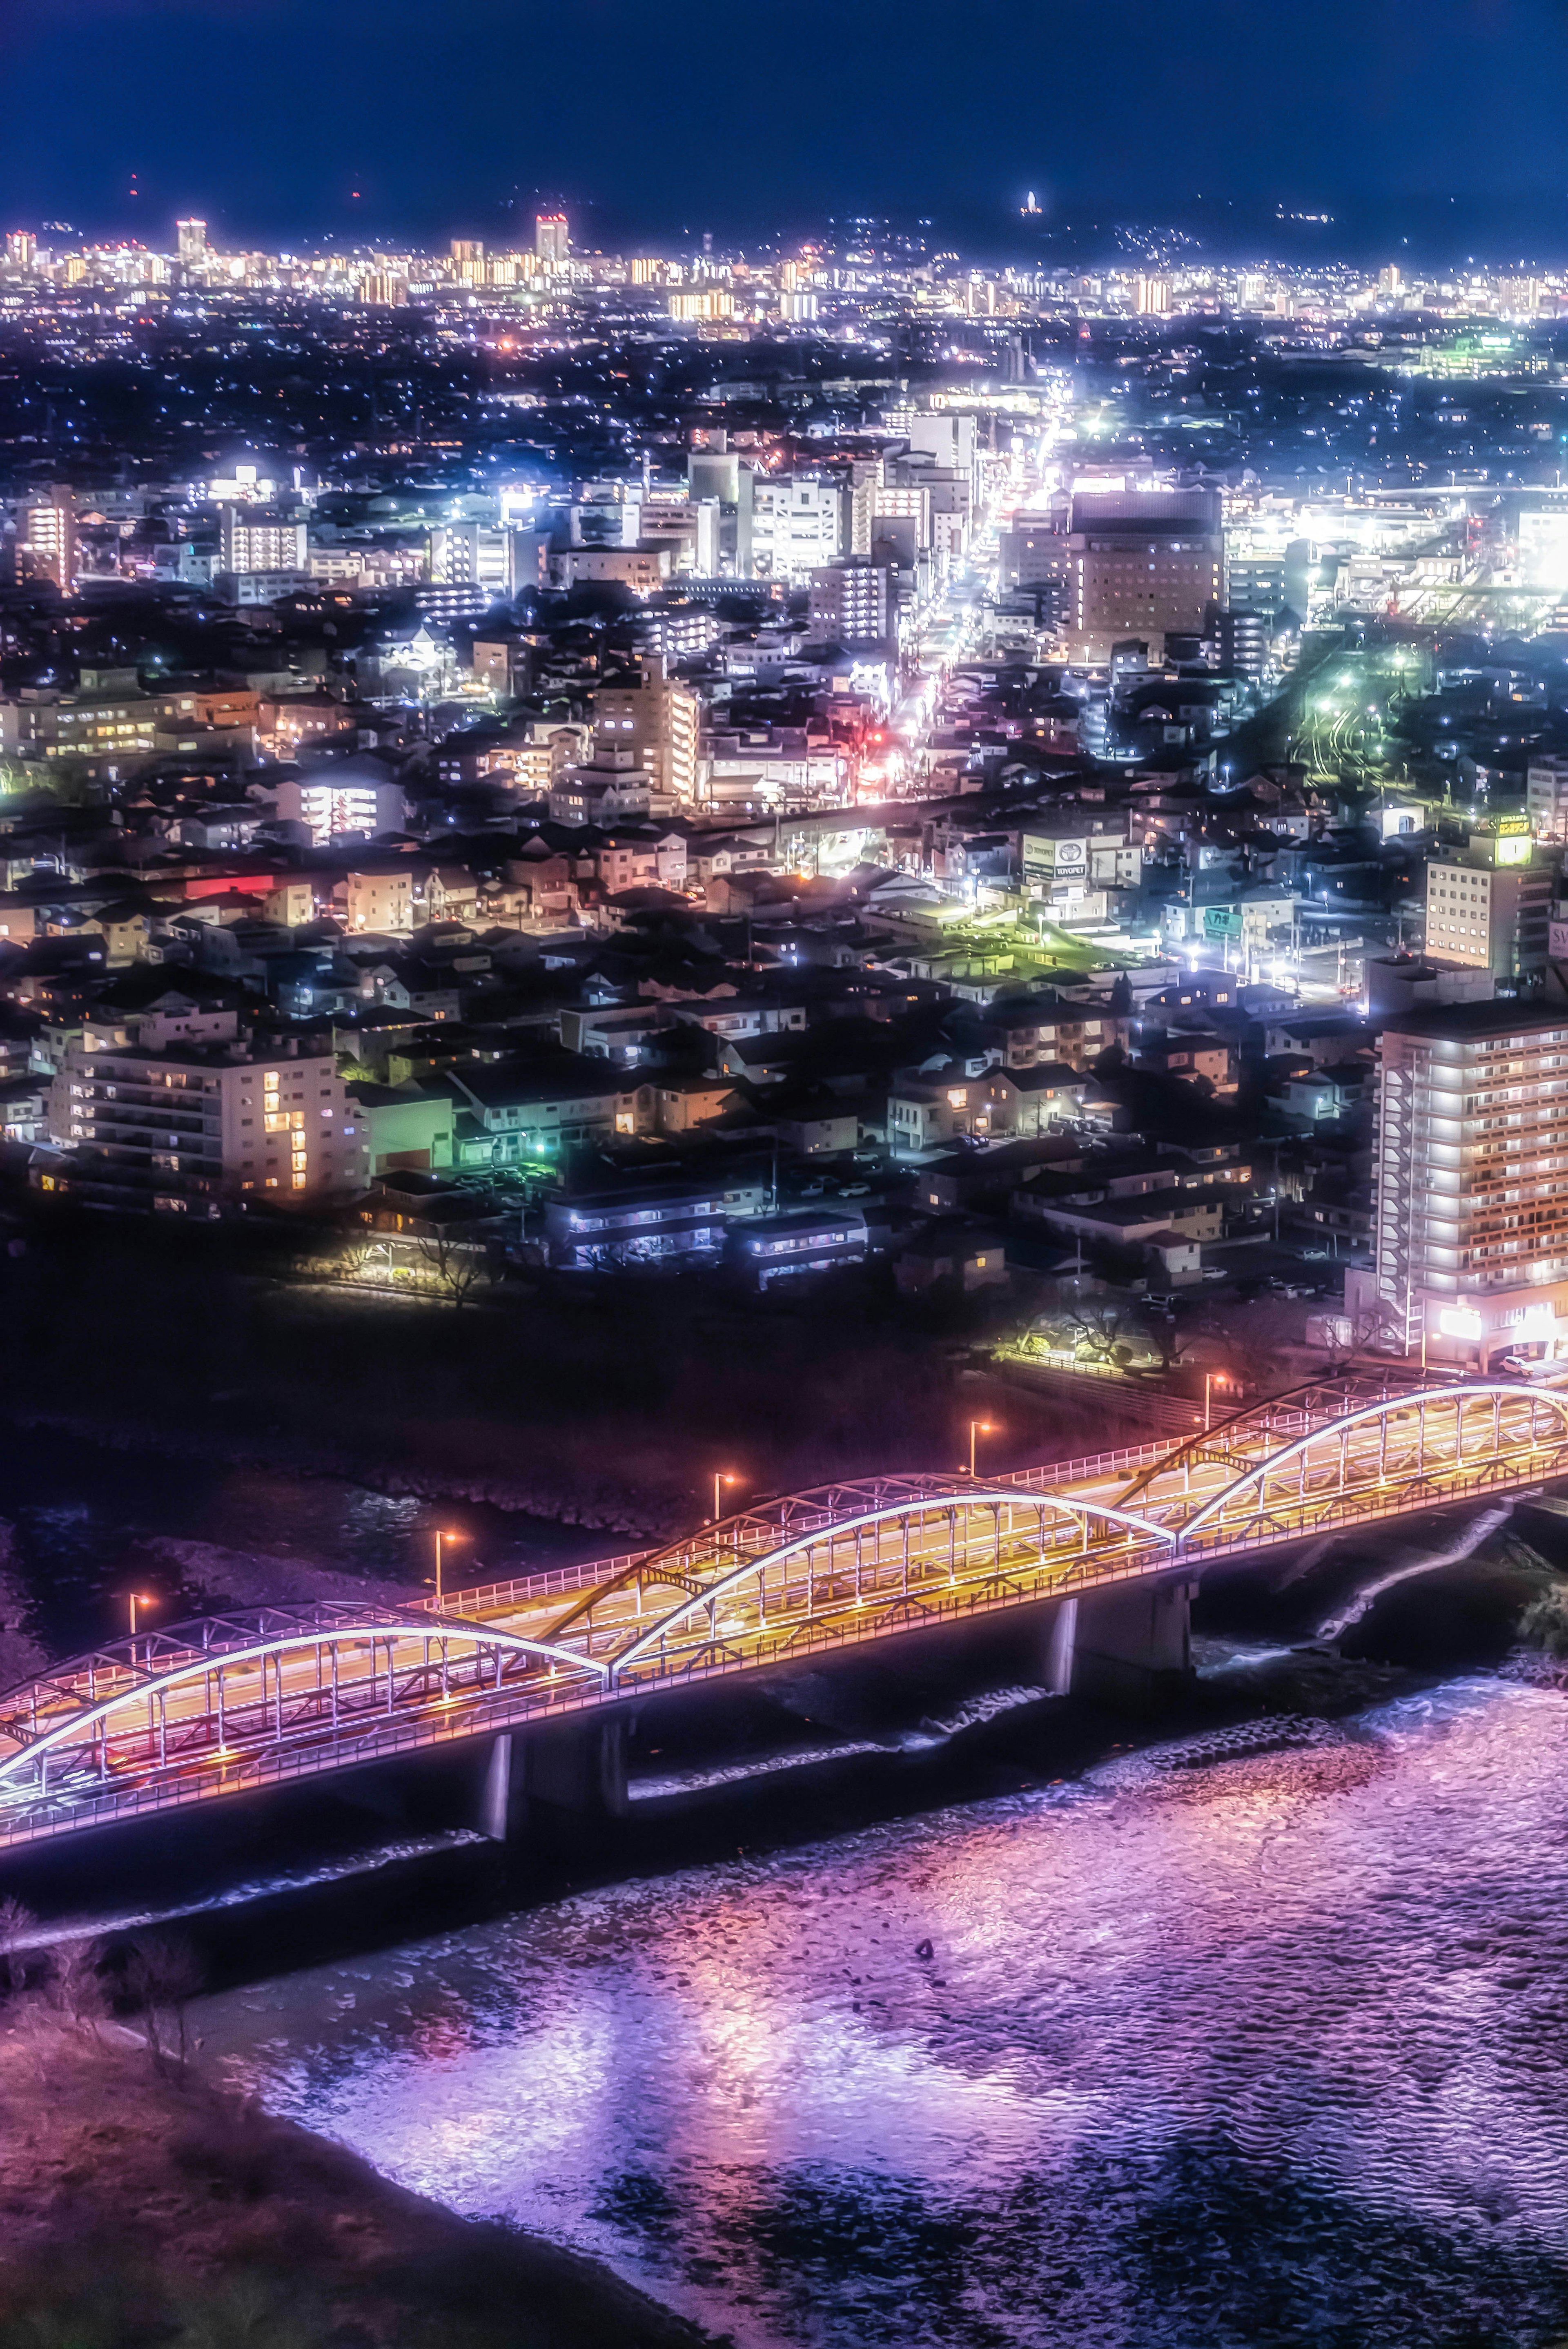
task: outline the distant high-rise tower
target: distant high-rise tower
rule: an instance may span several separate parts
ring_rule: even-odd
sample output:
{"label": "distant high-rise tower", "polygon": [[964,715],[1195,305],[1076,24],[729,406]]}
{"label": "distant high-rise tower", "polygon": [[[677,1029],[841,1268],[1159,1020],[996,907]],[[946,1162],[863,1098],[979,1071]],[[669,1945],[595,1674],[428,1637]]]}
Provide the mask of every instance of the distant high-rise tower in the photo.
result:
{"label": "distant high-rise tower", "polygon": [[199,264],[208,255],[206,220],[191,217],[177,221],[178,258],[186,264]]}
{"label": "distant high-rise tower", "polygon": [[36,237],[28,231],[14,231],[7,233],[5,239],[5,257],[8,267],[29,273],[34,266],[36,256]]}
{"label": "distant high-rise tower", "polygon": [[570,254],[569,222],[563,213],[535,216],[535,247],[537,257],[550,269],[559,269],[564,265]]}
{"label": "distant high-rise tower", "polygon": [[63,485],[43,485],[19,516],[17,555],[25,577],[51,579],[65,595],[74,593],[76,554],[75,499],[69,488]]}

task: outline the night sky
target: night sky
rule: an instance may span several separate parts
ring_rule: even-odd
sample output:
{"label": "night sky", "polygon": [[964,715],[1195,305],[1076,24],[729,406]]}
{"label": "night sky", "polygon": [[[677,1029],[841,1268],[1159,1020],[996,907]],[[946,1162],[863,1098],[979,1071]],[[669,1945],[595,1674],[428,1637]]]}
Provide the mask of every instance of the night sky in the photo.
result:
{"label": "night sky", "polygon": [[[1122,222],[1178,224],[1212,245],[1301,257],[1330,249],[1423,255],[1568,256],[1568,0],[1199,0],[1181,9],[1164,0],[820,0],[691,11],[643,0],[0,0],[0,76],[5,97],[0,199],[5,226],[53,221],[167,245],[175,211],[202,211],[225,243],[359,234],[521,236],[542,196],[566,201],[581,243],[619,247],[713,229],[718,241],[801,234],[835,212],[922,217],[969,251],[1029,250],[1016,211],[1033,186],[1059,249]],[[1331,231],[1275,222],[1278,210],[1334,212]]]}

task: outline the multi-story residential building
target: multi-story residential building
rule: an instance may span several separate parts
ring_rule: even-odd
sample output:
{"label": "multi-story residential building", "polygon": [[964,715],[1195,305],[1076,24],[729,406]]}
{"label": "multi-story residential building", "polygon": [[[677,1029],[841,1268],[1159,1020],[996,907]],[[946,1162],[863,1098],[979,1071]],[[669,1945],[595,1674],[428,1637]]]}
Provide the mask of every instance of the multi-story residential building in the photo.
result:
{"label": "multi-story residential building", "polygon": [[1379,1330],[1398,1351],[1482,1369],[1505,1350],[1555,1357],[1568,1343],[1568,1008],[1492,999],[1395,1014],[1382,1030],[1375,1159],[1377,1190],[1374,1266],[1347,1274],[1346,1308],[1363,1336]]}
{"label": "multi-story residential building", "polygon": [[1526,771],[1526,812],[1536,840],[1556,843],[1568,843],[1568,759],[1558,756],[1542,755],[1532,759]]}
{"label": "multi-story residential building", "polygon": [[809,606],[811,638],[816,642],[844,647],[883,646],[896,632],[896,598],[892,572],[886,565],[851,556],[815,569],[810,576]]}
{"label": "multi-story residential building", "polygon": [[697,746],[702,704],[695,690],[670,675],[665,657],[655,653],[637,656],[634,677],[614,679],[599,689],[594,698],[593,719],[596,748],[632,750],[663,805],[688,807],[696,797]]}
{"label": "multi-story residential building", "polygon": [[313,1206],[358,1190],[366,1174],[365,1137],[331,1050],[298,1050],[297,1040],[263,1038],[120,1047],[87,1039],[69,1047],[51,1089],[49,1133],[63,1160],[36,1169],[41,1188],[70,1192],[92,1205],[211,1216],[251,1195],[279,1205]]}
{"label": "multi-story residential building", "polygon": [[346,762],[325,766],[298,778],[283,780],[276,787],[276,814],[279,821],[302,824],[314,845],[323,845],[333,838],[355,835],[369,838],[401,829],[407,819],[407,799],[401,782]]}
{"label": "multi-story residential building", "polygon": [[1537,849],[1526,826],[1517,819],[1503,819],[1495,831],[1477,832],[1466,848],[1438,852],[1427,864],[1425,948],[1429,957],[1439,962],[1485,970],[1501,982],[1539,978],[1548,960],[1551,905],[1558,884],[1558,858]]}
{"label": "multi-story residential building", "polygon": [[570,256],[571,245],[568,216],[562,213],[535,216],[535,254],[547,270],[559,271],[564,267]]}
{"label": "multi-story residential building", "polygon": [[304,574],[308,568],[308,530],[305,523],[266,513],[250,505],[224,504],[221,512],[220,568],[225,573],[238,575],[273,573]]}
{"label": "multi-story residential building", "polygon": [[47,485],[27,502],[19,518],[17,546],[19,566],[25,577],[49,579],[67,595],[74,592],[77,560],[76,502],[68,486]]}

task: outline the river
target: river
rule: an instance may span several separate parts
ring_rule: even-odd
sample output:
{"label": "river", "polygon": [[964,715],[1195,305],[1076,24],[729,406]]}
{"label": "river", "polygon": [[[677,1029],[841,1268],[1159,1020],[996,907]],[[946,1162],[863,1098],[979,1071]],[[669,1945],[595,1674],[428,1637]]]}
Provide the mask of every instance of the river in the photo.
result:
{"label": "river", "polygon": [[1539,2349],[1568,2329],[1568,2144],[1563,2080],[1568,2003],[1568,1697],[1466,1672],[1314,1730],[1314,1743],[1218,1760],[1191,1743],[1119,1754],[1078,1778],[736,1860],[593,1890],[377,1957],[270,1981],[202,2002],[203,2055],[428,2196],[577,2243],[744,2348],[1253,2349],[1304,2343],[1346,2349]]}

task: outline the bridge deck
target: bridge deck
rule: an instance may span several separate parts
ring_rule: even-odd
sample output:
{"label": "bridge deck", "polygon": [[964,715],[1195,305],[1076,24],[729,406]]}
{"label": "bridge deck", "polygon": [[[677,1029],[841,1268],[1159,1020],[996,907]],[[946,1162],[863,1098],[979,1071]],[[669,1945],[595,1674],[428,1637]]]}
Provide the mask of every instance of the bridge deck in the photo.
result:
{"label": "bridge deck", "polygon": [[1185,1573],[1299,1537],[1542,1484],[1568,1473],[1568,1397],[1499,1381],[1415,1389],[1392,1380],[1350,1380],[1272,1401],[1179,1446],[1149,1444],[985,1480],[902,1475],[826,1487],[748,1510],[665,1548],[450,1594],[396,1609],[330,1605],[212,1617],[77,1658],[0,1700],[0,1848],[603,1708],[729,1674],[776,1670],[805,1659],[1152,1575]]}

